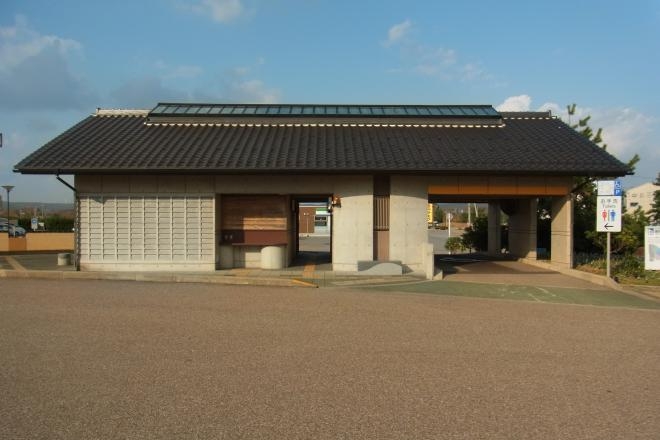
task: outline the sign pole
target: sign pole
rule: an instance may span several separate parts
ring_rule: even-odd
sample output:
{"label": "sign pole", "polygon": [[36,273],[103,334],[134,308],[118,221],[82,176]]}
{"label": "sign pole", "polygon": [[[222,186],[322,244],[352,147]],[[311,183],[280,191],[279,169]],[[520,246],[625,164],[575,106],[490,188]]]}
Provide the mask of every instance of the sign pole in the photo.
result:
{"label": "sign pole", "polygon": [[611,278],[611,232],[621,232],[622,226],[622,198],[623,192],[620,180],[603,180],[597,182],[596,232],[607,232],[606,267],[607,278]]}
{"label": "sign pole", "polygon": [[607,277],[610,278],[611,272],[610,259],[611,239],[611,233],[607,231],[607,246],[606,265],[606,269]]}

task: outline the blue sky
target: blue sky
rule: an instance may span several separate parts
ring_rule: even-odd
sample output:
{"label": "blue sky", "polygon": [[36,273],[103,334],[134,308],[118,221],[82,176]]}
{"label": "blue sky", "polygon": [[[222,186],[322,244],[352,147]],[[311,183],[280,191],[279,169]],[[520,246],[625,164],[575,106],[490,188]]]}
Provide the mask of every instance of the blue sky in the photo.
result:
{"label": "blue sky", "polygon": [[152,108],[159,101],[326,103],[489,104],[504,110],[550,109],[563,118],[565,105],[576,102],[582,115],[591,114],[594,127],[602,127],[609,151],[625,162],[636,152],[642,157],[636,176],[624,179],[628,188],[654,179],[660,169],[660,1],[569,1],[559,0],[552,2],[475,0],[468,2],[429,1],[257,0],[144,0],[140,1],[4,0],[0,1],[0,130],[5,138],[0,153],[0,184],[16,184],[11,200],[46,202],[72,201],[71,191],[50,176],[22,176],[11,172],[13,165],[50,139],[93,112],[95,108]]}

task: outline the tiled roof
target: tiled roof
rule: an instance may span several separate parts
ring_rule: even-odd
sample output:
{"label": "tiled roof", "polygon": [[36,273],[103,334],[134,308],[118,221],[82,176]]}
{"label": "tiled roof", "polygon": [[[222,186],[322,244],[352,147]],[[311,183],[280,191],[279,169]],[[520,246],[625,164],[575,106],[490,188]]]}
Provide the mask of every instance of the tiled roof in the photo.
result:
{"label": "tiled roof", "polygon": [[285,118],[275,123],[268,119],[255,118],[249,123],[234,123],[187,120],[176,122],[151,122],[145,112],[102,111],[85,119],[48,143],[15,166],[15,171],[28,174],[64,174],[142,172],[203,173],[345,172],[438,173],[500,173],[611,176],[620,176],[629,172],[625,165],[557,119],[546,113],[502,113],[498,125],[463,124],[459,121],[433,120],[403,124],[383,117],[367,123],[306,123],[298,121],[291,123]]}

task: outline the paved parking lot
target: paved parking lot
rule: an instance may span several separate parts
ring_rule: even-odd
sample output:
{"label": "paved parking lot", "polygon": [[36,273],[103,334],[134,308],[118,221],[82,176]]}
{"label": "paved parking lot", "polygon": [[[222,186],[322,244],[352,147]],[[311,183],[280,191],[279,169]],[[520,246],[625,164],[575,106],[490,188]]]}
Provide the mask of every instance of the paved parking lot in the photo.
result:
{"label": "paved parking lot", "polygon": [[491,300],[449,296],[338,289],[302,289],[108,281],[0,279],[0,438],[246,438],[305,438],[442,439],[509,438],[656,439],[660,428],[660,311]]}

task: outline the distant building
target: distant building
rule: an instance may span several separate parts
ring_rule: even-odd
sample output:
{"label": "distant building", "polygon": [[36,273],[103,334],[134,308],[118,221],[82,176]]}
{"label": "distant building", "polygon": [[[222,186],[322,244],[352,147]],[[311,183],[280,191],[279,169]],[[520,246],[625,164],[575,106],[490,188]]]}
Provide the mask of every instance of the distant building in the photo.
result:
{"label": "distant building", "polygon": [[660,189],[660,186],[656,186],[652,182],[648,182],[630,189],[625,192],[625,205],[628,212],[635,211],[639,206],[646,213],[650,210],[652,205],[655,191]]}
{"label": "distant building", "polygon": [[299,207],[298,222],[298,231],[300,235],[322,235],[326,236],[330,235],[331,229],[331,214],[327,208],[327,203],[306,203],[302,202]]}

